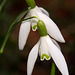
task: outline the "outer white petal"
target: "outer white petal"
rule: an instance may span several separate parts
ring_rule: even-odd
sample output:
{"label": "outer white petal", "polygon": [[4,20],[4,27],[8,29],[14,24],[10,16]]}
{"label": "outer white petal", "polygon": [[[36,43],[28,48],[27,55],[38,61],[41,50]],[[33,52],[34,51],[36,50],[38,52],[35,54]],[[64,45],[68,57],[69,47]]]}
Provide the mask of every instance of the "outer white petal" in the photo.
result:
{"label": "outer white petal", "polygon": [[24,46],[26,43],[30,30],[30,22],[27,21],[27,22],[21,24],[20,30],[19,33],[19,48],[21,51],[24,47]]}
{"label": "outer white petal", "polygon": [[27,64],[27,75],[32,75],[32,72],[37,58],[38,54],[38,53],[39,41],[32,49],[29,54]]}
{"label": "outer white petal", "polygon": [[69,74],[66,62],[64,57],[60,50],[56,47],[58,46],[55,46],[49,37],[48,35],[47,37],[47,41],[49,48],[49,50],[50,54],[54,61],[56,65],[62,74],[63,75],[69,75]]}
{"label": "outer white petal", "polygon": [[[37,14],[40,10],[41,9],[37,9],[37,5],[35,8],[30,10],[30,16],[32,17],[33,16],[37,16],[35,17],[39,16]],[[33,18],[34,21],[36,19],[37,22],[37,19],[35,18]],[[38,11],[38,12],[37,13],[37,11]]]}
{"label": "outer white petal", "polygon": [[[30,16],[30,10],[25,17],[24,19],[31,17]],[[22,23],[25,22],[24,20]],[[28,20],[27,19],[27,21],[28,21]]]}
{"label": "outer white petal", "polygon": [[54,44],[61,50],[61,49],[58,43],[53,39],[51,39]]}
{"label": "outer white petal", "polygon": [[41,20],[43,20],[44,24],[45,23],[47,30],[48,34],[55,39],[60,42],[65,42],[65,41],[59,29],[55,23],[47,16],[42,13],[39,12],[38,15]]}
{"label": "outer white petal", "polygon": [[49,14],[44,8],[40,7],[39,7],[42,12],[43,13],[48,16],[49,16]]}

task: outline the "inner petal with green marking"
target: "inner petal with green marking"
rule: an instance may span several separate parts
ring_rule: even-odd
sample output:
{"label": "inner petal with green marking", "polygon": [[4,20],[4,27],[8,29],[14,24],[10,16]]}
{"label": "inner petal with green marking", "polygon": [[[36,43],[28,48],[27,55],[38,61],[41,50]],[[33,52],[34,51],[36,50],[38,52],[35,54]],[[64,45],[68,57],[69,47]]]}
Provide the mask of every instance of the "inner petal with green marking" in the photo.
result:
{"label": "inner petal with green marking", "polygon": [[37,25],[34,25],[32,28],[33,31],[36,31],[37,29]]}
{"label": "inner petal with green marking", "polygon": [[47,60],[51,59],[50,58],[50,56],[46,54],[42,54],[41,59],[42,60],[46,59]]}

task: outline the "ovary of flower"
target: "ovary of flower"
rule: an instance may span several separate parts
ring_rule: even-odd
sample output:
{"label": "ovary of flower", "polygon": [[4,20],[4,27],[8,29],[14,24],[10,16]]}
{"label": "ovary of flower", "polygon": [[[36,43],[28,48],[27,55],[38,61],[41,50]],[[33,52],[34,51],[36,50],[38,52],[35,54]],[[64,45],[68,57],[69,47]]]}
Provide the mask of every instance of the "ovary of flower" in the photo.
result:
{"label": "ovary of flower", "polygon": [[[55,23],[49,18],[49,13],[44,9],[40,7],[36,6],[35,8],[31,9],[30,10],[27,14],[25,18],[30,18],[28,17],[36,16],[37,17],[45,23],[47,30],[48,33],[51,37],[60,42],[63,42],[64,44],[65,41],[59,29]],[[39,21],[35,18],[33,19],[32,19],[22,22],[21,27],[20,25],[19,38],[19,48],[21,51],[24,47],[26,43],[27,39],[28,36],[31,28],[32,26],[32,30],[35,31],[36,31],[37,27],[36,24],[37,26],[37,21]]]}
{"label": "ovary of flower", "polygon": [[54,44],[52,39],[47,35],[48,36],[41,37],[37,44],[33,47],[29,54],[27,64],[27,75],[32,75],[32,73],[36,60],[38,56],[38,53],[42,61],[45,59],[48,60],[52,57],[52,58],[54,61],[59,70],[62,74],[63,75],[69,75],[67,65],[64,57],[60,50],[59,45],[56,43]]}

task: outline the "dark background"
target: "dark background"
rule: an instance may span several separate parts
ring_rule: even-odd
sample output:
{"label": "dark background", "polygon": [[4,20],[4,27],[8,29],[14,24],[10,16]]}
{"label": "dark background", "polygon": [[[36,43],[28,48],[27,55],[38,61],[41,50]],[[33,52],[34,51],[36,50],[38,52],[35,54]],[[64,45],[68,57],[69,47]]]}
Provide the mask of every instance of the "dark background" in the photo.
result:
{"label": "dark background", "polygon": [[[36,3],[37,5],[42,7],[46,9],[50,14],[50,16],[58,26],[62,33],[66,41],[66,43],[65,44],[59,43],[61,47],[63,55],[64,55],[67,62],[70,74],[71,75],[75,75],[75,0],[36,0]],[[31,30],[30,34],[28,38],[27,43],[24,49],[25,50],[20,51],[18,48],[18,37],[20,24],[17,24],[15,28],[6,44],[3,54],[0,54],[0,75],[26,75],[27,73],[27,61],[28,55],[33,46],[35,45],[39,38],[39,36],[38,31],[34,32]],[[25,0],[9,0],[6,5],[3,12],[1,17],[0,18],[0,47],[1,45],[3,40],[10,23],[11,23],[16,16],[24,9],[27,7],[27,3],[26,5]],[[46,61],[42,62],[40,61],[39,56],[36,62],[35,67],[33,71],[33,75],[50,75],[51,66],[52,58],[50,61]],[[61,74],[57,68],[56,69],[56,75],[61,75]]]}

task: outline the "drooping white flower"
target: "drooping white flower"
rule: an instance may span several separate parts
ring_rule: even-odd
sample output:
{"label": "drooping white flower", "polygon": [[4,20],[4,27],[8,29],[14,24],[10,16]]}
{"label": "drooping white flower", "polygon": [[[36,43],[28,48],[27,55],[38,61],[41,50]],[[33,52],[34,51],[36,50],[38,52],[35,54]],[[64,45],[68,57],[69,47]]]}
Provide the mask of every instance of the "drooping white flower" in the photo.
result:
{"label": "drooping white flower", "polygon": [[[37,17],[45,23],[47,30],[48,33],[51,37],[60,42],[65,42],[65,41],[59,29],[55,23],[50,19],[52,18],[49,18],[49,13],[44,9],[40,7],[36,6],[35,8],[31,9],[30,10],[26,16],[25,18],[32,17],[32,16],[36,16]],[[24,46],[26,43],[28,35],[29,35],[30,29],[32,26],[32,30],[35,31],[37,29],[36,24],[37,26],[37,21],[39,21],[35,18],[22,22],[19,33],[19,48],[21,51],[24,47]]]}
{"label": "drooping white flower", "polygon": [[[38,41],[38,43],[34,46],[30,52],[28,57],[28,61],[27,61],[27,75],[31,75],[34,67],[34,66],[39,53],[40,58],[43,61],[44,59],[49,60],[52,57],[53,60],[53,59],[60,72],[62,73],[62,75],[69,75],[69,73],[68,73],[68,68],[67,68],[67,65],[64,57],[60,50],[58,45],[57,45],[57,43],[53,43],[52,39],[48,35],[40,38],[40,40]],[[55,45],[56,44],[56,45]]]}

